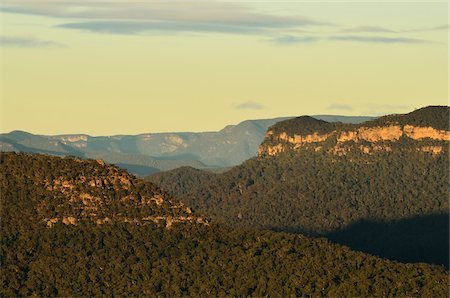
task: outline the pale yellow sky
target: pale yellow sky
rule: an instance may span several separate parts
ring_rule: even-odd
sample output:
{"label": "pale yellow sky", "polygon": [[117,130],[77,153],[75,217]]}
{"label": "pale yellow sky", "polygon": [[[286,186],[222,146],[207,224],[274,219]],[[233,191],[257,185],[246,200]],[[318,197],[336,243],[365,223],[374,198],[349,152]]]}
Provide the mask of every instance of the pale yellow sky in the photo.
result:
{"label": "pale yellow sky", "polygon": [[266,1],[230,2],[160,2],[78,1],[76,6],[69,1],[15,1],[2,1],[0,8],[0,59],[1,133],[19,129],[42,134],[85,133],[96,135],[128,134],[169,131],[211,131],[247,119],[268,118],[309,114],[372,115],[403,112],[431,104],[448,105],[448,2],[431,2],[359,3],[335,1],[319,2],[270,2]]}

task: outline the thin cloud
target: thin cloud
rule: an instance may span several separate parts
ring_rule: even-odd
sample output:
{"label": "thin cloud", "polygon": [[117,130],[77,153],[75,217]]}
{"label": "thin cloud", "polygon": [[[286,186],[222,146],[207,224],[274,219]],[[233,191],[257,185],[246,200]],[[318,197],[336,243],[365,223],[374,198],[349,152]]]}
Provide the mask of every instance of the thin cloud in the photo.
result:
{"label": "thin cloud", "polygon": [[65,28],[87,30],[95,32],[126,34],[135,34],[147,31],[202,32],[214,32],[240,34],[259,33],[289,29],[296,29],[311,26],[322,26],[331,24],[300,16],[282,16],[256,12],[247,7],[237,3],[223,2],[201,2],[197,1],[181,2],[138,2],[131,5],[122,1],[96,2],[85,1],[75,2],[66,0],[43,3],[36,3],[17,0],[13,1],[7,0],[0,10],[4,12],[48,16],[72,21],[59,26]]}
{"label": "thin cloud", "polygon": [[344,29],[340,32],[364,33],[397,33],[397,31],[392,30],[388,28],[377,26],[359,26],[357,27],[350,28],[346,29]]}
{"label": "thin cloud", "polygon": [[418,29],[405,30],[402,32],[422,32],[433,31],[450,30],[450,24],[444,24],[446,25],[442,25],[433,27],[417,28]]}
{"label": "thin cloud", "polygon": [[276,44],[287,45],[297,44],[302,43],[306,44],[310,43],[314,43],[320,40],[321,38],[313,36],[301,36],[283,35],[285,36],[276,37],[269,40],[271,42]]}
{"label": "thin cloud", "polygon": [[261,104],[256,102],[248,101],[243,103],[242,103],[236,106],[235,108],[238,109],[245,109],[256,110],[260,110],[264,108],[265,107]]}
{"label": "thin cloud", "polygon": [[175,32],[192,32],[217,33],[255,34],[263,32],[264,31],[258,28],[207,23],[175,22],[138,22],[116,21],[110,21],[106,22],[89,22],[69,23],[58,25],[58,27],[69,29],[74,29],[83,30],[100,33],[123,34],[140,34],[148,32],[166,33]]}
{"label": "thin cloud", "polygon": [[429,28],[429,30],[450,30],[450,24],[446,24],[446,25],[437,26],[435,27]]}
{"label": "thin cloud", "polygon": [[450,25],[449,24],[446,24],[442,25],[436,26],[402,30],[396,30],[385,27],[379,26],[360,26],[344,29],[339,32],[350,33],[407,33],[420,32],[435,31],[448,30],[450,29]]}
{"label": "thin cloud", "polygon": [[[424,40],[411,38],[401,38],[346,36],[326,37],[316,36],[296,37],[295,33],[306,33],[321,34],[315,30],[308,30],[312,28],[337,27],[338,25],[328,22],[296,15],[278,15],[259,12],[239,2],[215,1],[206,2],[197,0],[189,1],[157,1],[125,3],[121,0],[76,1],[70,0],[31,1],[26,0],[4,0],[0,8],[1,12],[52,17],[62,20],[61,24],[56,27],[81,30],[99,33],[122,34],[165,33],[218,33],[263,35],[272,37],[271,42],[281,45],[312,43],[327,39],[381,43],[432,43]],[[395,30],[381,26],[361,26],[345,29],[339,32],[346,33],[403,33],[436,30],[448,30],[448,24],[438,26],[408,30]],[[273,38],[274,34],[293,34]]]}
{"label": "thin cloud", "polygon": [[356,36],[350,35],[352,36],[332,36],[327,38],[330,40],[340,41],[359,42],[373,43],[392,44],[416,44],[437,43],[435,42],[425,40],[412,38],[394,37],[371,36]]}
{"label": "thin cloud", "polygon": [[20,37],[4,36],[0,36],[0,47],[9,47],[32,48],[37,48],[60,47],[65,47],[65,45],[54,41],[44,40],[38,39],[31,37]]}
{"label": "thin cloud", "polygon": [[14,1],[6,1],[6,5],[0,8],[4,12],[41,15],[59,18],[103,20],[156,21],[183,21],[229,23],[252,26],[278,26],[282,27],[287,26],[314,24],[322,24],[320,22],[297,16],[278,16],[253,12],[247,7],[233,3],[188,1],[184,2],[141,2],[131,5],[122,1],[108,1],[108,3],[85,1],[81,2],[63,1],[44,3],[35,3],[19,1]]}
{"label": "thin cloud", "polygon": [[269,40],[271,42],[275,44],[284,45],[289,45],[302,44],[313,43],[323,41],[335,41],[350,42],[369,43],[392,44],[439,44],[436,42],[420,39],[400,37],[371,36],[351,35],[317,36],[299,36],[285,35],[283,36],[275,37]]}
{"label": "thin cloud", "polygon": [[353,111],[353,107],[350,106],[345,104],[333,103],[327,107],[327,110],[347,111]]}

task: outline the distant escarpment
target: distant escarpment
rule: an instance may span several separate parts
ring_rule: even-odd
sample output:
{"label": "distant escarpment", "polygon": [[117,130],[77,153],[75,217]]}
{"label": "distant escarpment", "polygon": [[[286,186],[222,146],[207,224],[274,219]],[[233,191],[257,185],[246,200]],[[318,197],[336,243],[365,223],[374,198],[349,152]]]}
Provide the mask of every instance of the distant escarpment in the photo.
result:
{"label": "distant escarpment", "polygon": [[276,124],[268,129],[265,139],[258,149],[258,156],[273,156],[290,150],[311,149],[317,152],[322,151],[335,155],[345,155],[349,152],[357,150],[365,154],[372,154],[382,151],[388,152],[399,148],[427,152],[437,155],[443,153],[443,148],[450,139],[449,122],[449,107],[426,107],[404,115],[390,115],[360,124],[330,123],[305,116],[292,119]]}

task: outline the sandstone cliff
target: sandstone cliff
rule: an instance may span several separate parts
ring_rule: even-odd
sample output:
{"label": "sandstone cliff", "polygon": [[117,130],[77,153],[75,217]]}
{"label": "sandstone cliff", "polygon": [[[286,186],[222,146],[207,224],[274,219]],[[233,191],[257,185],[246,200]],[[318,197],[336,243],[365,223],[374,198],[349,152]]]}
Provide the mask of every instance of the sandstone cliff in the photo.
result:
{"label": "sandstone cliff", "polygon": [[[330,123],[314,119],[306,116],[300,117],[277,124],[269,128],[264,141],[257,150],[260,156],[273,156],[285,151],[298,150],[305,148],[313,148],[315,152],[324,151],[336,155],[344,155],[353,150],[357,150],[365,154],[371,154],[382,151],[388,152],[400,148],[411,150],[417,150],[434,154],[441,154],[450,140],[450,132],[448,126],[449,107],[428,107],[403,115],[394,115],[382,117],[375,120],[356,125],[337,123]],[[409,142],[407,146],[400,146],[406,142]],[[423,119],[434,119],[427,122]]]}

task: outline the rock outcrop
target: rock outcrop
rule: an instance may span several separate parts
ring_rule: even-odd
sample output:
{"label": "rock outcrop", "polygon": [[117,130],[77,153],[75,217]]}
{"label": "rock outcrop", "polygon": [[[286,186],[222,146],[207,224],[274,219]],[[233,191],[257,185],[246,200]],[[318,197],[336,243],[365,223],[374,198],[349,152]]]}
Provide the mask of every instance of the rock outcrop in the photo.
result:
{"label": "rock outcrop", "polygon": [[[191,209],[150,183],[140,180],[124,171],[105,163],[101,160],[87,160],[39,155],[33,155],[10,153],[2,153],[2,174],[7,175],[10,171],[13,178],[17,172],[22,173],[26,178],[41,195],[35,203],[35,209],[42,222],[50,228],[59,223],[66,225],[76,225],[88,221],[98,224],[129,223],[140,225],[157,224],[169,228],[174,224],[179,223],[208,224],[208,220],[201,218],[193,213]],[[29,173],[27,167],[36,169]]]}

